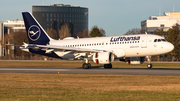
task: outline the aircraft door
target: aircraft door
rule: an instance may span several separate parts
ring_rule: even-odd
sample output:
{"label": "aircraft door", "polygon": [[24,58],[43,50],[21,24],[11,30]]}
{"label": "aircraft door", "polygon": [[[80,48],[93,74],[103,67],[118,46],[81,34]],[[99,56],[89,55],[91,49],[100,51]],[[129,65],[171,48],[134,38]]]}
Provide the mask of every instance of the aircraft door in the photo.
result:
{"label": "aircraft door", "polygon": [[141,40],[141,48],[147,48],[147,36],[143,36]]}

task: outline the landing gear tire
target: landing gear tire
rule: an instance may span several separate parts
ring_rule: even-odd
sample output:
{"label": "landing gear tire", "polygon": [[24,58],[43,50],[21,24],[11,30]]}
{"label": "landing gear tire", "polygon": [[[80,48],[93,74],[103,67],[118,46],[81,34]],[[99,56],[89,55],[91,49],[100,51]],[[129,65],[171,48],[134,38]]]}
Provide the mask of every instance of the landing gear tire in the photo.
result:
{"label": "landing gear tire", "polygon": [[88,63],[88,69],[91,69],[91,65],[92,64]]}
{"label": "landing gear tire", "polygon": [[148,69],[150,69],[154,66],[151,64],[149,64],[147,65]]}
{"label": "landing gear tire", "polygon": [[104,64],[104,68],[107,69],[111,69],[112,68],[112,64]]}
{"label": "landing gear tire", "polygon": [[147,64],[148,69],[150,69],[154,66],[150,63],[151,56],[146,56],[146,57],[148,61],[148,66]]}
{"label": "landing gear tire", "polygon": [[90,69],[91,68],[91,64],[89,63],[84,63],[82,66],[83,69]]}

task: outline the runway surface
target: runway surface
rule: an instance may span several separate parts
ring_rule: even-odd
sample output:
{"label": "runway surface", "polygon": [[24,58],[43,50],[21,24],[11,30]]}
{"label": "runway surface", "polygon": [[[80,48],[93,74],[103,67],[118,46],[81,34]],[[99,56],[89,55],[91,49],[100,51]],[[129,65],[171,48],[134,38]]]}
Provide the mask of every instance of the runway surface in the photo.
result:
{"label": "runway surface", "polygon": [[62,74],[117,74],[134,75],[175,75],[180,76],[180,69],[79,69],[81,68],[73,69],[69,69],[55,68],[57,69],[49,68],[17,68],[1,67],[0,69],[0,73],[50,73],[59,74],[57,73]]}

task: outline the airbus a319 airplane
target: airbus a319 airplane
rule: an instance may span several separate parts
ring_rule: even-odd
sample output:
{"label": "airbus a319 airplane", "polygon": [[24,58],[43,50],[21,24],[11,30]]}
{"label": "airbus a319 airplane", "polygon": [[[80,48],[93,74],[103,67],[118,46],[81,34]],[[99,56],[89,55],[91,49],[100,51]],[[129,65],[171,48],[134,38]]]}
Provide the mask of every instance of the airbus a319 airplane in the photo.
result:
{"label": "airbus a319 airplane", "polygon": [[[27,35],[29,42],[28,44],[26,43],[19,48],[22,49],[22,50],[33,53],[47,56],[52,57],[64,59],[76,59],[85,60],[85,62],[82,67],[82,68],[87,69],[91,68],[91,63],[90,65],[89,61],[93,61],[97,64],[104,64],[104,68],[112,68],[112,64],[111,63],[116,59],[127,62],[130,64],[141,64],[145,61],[145,57],[148,56],[163,54],[167,53],[173,50],[174,48],[173,44],[170,44],[172,43],[166,41],[163,37],[156,35],[145,34],[133,35],[116,36],[108,37],[83,38],[77,38],[77,39],[70,37],[66,38],[62,40],[55,40],[49,37],[48,35],[37,21],[30,12],[24,12],[22,13],[26,29]],[[152,68],[152,64],[148,63],[148,68]]]}

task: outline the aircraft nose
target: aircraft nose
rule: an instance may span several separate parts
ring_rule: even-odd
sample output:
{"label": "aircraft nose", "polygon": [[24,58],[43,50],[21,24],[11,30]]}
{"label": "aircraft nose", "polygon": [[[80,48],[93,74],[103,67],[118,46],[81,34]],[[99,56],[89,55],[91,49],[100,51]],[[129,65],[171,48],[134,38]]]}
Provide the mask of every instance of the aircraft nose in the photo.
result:
{"label": "aircraft nose", "polygon": [[174,49],[174,45],[171,43],[170,42],[167,46],[167,50],[170,52]]}

